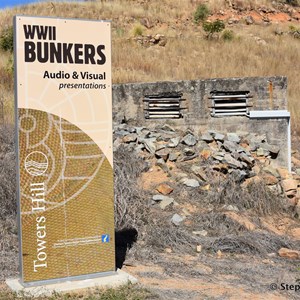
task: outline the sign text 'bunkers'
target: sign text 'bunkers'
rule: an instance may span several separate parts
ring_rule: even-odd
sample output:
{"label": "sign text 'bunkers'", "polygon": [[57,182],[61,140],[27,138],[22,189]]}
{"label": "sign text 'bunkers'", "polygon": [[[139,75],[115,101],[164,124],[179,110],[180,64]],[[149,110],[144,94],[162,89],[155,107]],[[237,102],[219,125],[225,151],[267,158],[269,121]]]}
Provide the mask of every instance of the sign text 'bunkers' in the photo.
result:
{"label": "sign text 'bunkers'", "polygon": [[30,25],[24,24],[23,27],[25,40],[24,45],[24,52],[25,62],[29,62],[29,63],[37,61],[40,63],[53,63],[76,64],[89,64],[96,65],[94,64],[102,65],[106,63],[105,45],[101,44],[97,45],[92,44],[70,43],[57,42],[57,35],[58,35],[56,26],[52,26]]}

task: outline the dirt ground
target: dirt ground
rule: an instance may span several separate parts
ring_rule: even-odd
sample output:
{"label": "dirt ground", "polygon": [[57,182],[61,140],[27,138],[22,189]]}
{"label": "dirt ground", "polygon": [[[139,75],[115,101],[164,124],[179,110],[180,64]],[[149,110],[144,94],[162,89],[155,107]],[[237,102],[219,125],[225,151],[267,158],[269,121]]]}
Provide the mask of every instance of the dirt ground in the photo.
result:
{"label": "dirt ground", "polygon": [[218,258],[213,255],[202,255],[188,256],[169,253],[160,257],[156,263],[142,264],[137,264],[133,266],[126,266],[122,269],[139,279],[140,283],[160,296],[160,299],[230,299],[234,300],[243,299],[249,300],[258,299],[268,299],[272,300],[287,299],[299,299],[299,292],[291,291],[271,290],[275,284],[280,288],[280,283],[291,284],[296,284],[297,276],[297,268],[295,262],[288,262],[276,259],[258,259],[253,257],[243,256],[235,257],[225,256]]}
{"label": "dirt ground", "polygon": [[[268,299],[272,300],[291,299],[299,299],[299,292],[278,290],[272,290],[273,285],[276,284],[279,290],[281,284],[297,284],[297,278],[299,274],[299,263],[282,259],[269,258],[265,259],[243,255],[207,255],[201,254],[189,255],[185,255],[177,253],[164,253],[156,255],[156,261],[134,261],[126,262],[122,269],[137,278],[140,285],[151,291],[161,299],[171,300],[182,299],[198,300],[202,299],[217,300],[237,300],[241,299],[250,300],[258,300]],[[0,290],[7,289],[5,282],[1,280],[0,285]],[[14,277],[18,274],[13,272],[7,277]]]}

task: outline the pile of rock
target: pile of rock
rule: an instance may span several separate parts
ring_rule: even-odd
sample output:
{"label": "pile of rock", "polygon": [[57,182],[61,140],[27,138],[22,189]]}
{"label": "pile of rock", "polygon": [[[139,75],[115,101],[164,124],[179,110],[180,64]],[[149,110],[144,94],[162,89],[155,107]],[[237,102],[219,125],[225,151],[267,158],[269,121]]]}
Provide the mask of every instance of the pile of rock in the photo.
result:
{"label": "pile of rock", "polygon": [[[207,177],[207,172],[217,172],[226,177],[230,174],[235,177],[242,187],[246,187],[251,182],[263,182],[278,195],[284,193],[295,205],[300,197],[300,176],[295,173],[291,174],[285,169],[275,167],[277,158],[280,151],[280,147],[268,143],[266,136],[247,132],[239,133],[222,133],[214,130],[210,130],[197,134],[190,130],[184,131],[176,130],[170,126],[166,125],[150,130],[149,128],[128,126],[127,124],[122,124],[115,127],[114,134],[115,137],[114,144],[115,149],[122,144],[129,148],[137,154],[152,163],[158,166],[171,177],[175,177],[177,181],[186,186],[194,188],[209,189],[209,183]],[[163,207],[173,202],[174,199],[168,198],[167,193],[161,193],[164,195],[152,200],[159,201]],[[183,166],[190,167],[190,172],[186,173],[178,172],[178,169],[184,169]],[[176,173],[170,166],[170,164],[176,165]],[[296,173],[300,174],[300,169],[295,169]]]}
{"label": "pile of rock", "polygon": [[158,34],[154,35],[148,35],[135,37],[134,40],[139,44],[145,47],[155,46],[156,45],[164,47],[167,43],[167,38],[165,37],[166,36],[161,34]]}

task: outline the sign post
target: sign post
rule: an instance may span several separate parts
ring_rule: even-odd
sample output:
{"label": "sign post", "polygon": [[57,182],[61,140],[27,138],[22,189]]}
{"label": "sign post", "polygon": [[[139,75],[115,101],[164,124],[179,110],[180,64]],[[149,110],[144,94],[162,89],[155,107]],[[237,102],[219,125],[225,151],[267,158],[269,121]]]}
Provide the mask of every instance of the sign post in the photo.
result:
{"label": "sign post", "polygon": [[21,281],[25,286],[57,281],[95,277],[115,272],[114,219],[113,185],[111,64],[111,49],[110,22],[21,16],[16,16],[14,20],[15,32],[15,82],[16,114],[18,137],[17,145],[19,190],[18,202],[20,251]]}

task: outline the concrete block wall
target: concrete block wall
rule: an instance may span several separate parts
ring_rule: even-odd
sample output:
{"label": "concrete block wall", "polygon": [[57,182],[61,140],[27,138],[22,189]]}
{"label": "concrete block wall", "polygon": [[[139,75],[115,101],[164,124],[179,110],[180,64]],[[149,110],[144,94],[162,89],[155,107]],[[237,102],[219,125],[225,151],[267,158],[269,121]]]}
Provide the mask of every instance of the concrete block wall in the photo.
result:
{"label": "concrete block wall", "polygon": [[[276,76],[272,77],[221,78],[216,79],[181,81],[169,82],[117,84],[113,85],[113,119],[115,123],[127,122],[137,126],[143,126],[151,128],[159,124],[167,124],[184,129],[187,128],[203,131],[213,129],[225,132],[236,132],[241,131],[262,134],[266,134],[269,142],[275,145],[280,146],[281,150],[277,161],[279,165],[287,167],[288,140],[287,133],[288,123],[287,119],[250,119],[246,116],[236,116],[212,117],[210,106],[211,104],[210,93],[215,90],[228,92],[233,91],[249,91],[251,96],[249,100],[250,105],[249,110],[287,110],[287,78],[282,76]],[[182,106],[187,107],[182,112],[184,118],[178,119],[146,119],[144,115],[144,104],[143,100],[145,96],[164,94],[169,94],[182,93],[182,98],[185,99]]]}

